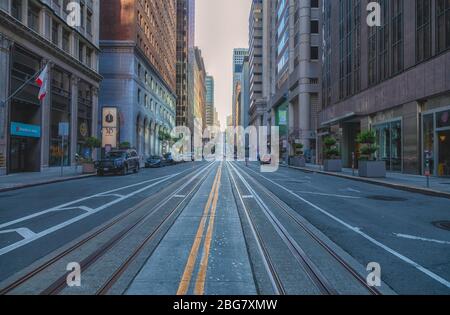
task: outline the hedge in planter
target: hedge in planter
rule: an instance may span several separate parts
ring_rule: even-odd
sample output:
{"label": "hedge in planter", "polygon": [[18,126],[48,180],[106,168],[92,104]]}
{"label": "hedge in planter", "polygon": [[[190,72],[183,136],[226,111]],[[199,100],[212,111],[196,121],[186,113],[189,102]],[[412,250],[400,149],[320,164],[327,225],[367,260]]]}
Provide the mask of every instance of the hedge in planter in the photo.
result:
{"label": "hedge in planter", "polygon": [[324,153],[325,157],[324,164],[324,170],[328,172],[341,172],[342,170],[342,162],[340,158],[340,152],[337,147],[337,140],[333,137],[328,137],[324,139],[324,144],[325,148]]}
{"label": "hedge in planter", "polygon": [[94,137],[89,137],[85,139],[85,144],[90,150],[90,155],[89,157],[82,160],[83,173],[86,174],[90,174],[95,173],[95,164],[92,156],[93,154],[93,150],[101,147],[102,143],[101,140],[98,139]]}
{"label": "hedge in planter", "polygon": [[295,155],[290,157],[289,160],[290,160],[289,163],[291,166],[300,167],[305,167],[306,165],[306,161],[303,155],[303,151],[304,145],[300,143],[296,143],[295,145],[294,143]]}
{"label": "hedge in planter", "polygon": [[376,133],[371,130],[360,133],[358,136],[357,141],[361,146],[360,152],[361,156],[359,163],[359,177],[382,178],[386,177],[386,163],[383,161],[377,161],[375,158],[375,154],[378,150],[376,143]]}

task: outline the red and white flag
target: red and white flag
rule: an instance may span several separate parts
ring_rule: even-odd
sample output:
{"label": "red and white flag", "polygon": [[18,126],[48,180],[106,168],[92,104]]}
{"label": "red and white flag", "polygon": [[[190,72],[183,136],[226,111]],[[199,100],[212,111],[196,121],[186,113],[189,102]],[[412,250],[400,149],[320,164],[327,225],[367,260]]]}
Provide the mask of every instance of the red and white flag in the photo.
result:
{"label": "red and white flag", "polygon": [[40,74],[36,81],[35,81],[40,88],[39,94],[38,97],[39,100],[42,101],[44,100],[47,94],[48,82],[48,65],[47,65]]}

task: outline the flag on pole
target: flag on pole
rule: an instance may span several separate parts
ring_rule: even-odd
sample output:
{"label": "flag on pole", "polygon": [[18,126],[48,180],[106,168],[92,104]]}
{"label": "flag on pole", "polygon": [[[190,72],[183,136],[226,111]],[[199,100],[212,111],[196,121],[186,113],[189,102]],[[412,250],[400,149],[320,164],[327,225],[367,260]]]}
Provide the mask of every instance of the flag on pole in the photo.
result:
{"label": "flag on pole", "polygon": [[42,101],[44,100],[47,94],[48,82],[48,65],[45,66],[45,67],[36,80],[37,81],[35,81],[40,88],[39,94],[38,97],[39,100]]}

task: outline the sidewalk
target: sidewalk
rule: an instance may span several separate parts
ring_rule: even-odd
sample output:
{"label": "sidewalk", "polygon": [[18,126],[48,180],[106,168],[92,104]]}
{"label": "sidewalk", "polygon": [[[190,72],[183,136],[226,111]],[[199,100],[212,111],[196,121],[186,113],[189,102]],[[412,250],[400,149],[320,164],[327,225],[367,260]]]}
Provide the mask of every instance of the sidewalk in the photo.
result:
{"label": "sidewalk", "polygon": [[0,192],[15,190],[23,188],[38,186],[48,184],[61,182],[89,177],[94,175],[83,175],[82,171],[80,166],[77,171],[74,167],[65,167],[64,170],[63,176],[61,176],[61,168],[49,168],[42,172],[24,173],[13,174],[4,176],[0,176]]}
{"label": "sidewalk", "polygon": [[387,174],[387,178],[362,178],[358,176],[358,170],[354,170],[354,176],[352,169],[345,169],[340,173],[328,172],[324,172],[322,165],[309,164],[304,168],[294,167],[290,166],[290,168],[333,176],[384,186],[396,189],[419,193],[434,196],[442,197],[450,199],[450,178],[446,178],[430,177],[430,187],[427,189],[427,181],[425,176],[413,175],[389,172]]}

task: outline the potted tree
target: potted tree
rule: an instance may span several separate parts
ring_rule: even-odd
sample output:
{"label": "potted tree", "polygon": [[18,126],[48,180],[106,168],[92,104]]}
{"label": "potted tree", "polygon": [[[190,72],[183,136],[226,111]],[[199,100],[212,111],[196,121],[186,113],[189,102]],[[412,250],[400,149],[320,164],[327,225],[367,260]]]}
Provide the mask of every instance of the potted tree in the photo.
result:
{"label": "potted tree", "polygon": [[119,144],[119,149],[122,150],[127,150],[131,148],[131,144],[128,142],[123,142]]}
{"label": "potted tree", "polygon": [[290,165],[296,167],[305,167],[306,165],[306,161],[304,157],[304,153],[303,150],[304,146],[302,143],[298,142],[297,144],[297,141],[294,145],[294,155],[289,158],[290,162]]}
{"label": "potted tree", "polygon": [[384,161],[376,161],[375,155],[378,150],[376,143],[376,133],[371,130],[360,133],[358,136],[357,141],[361,146],[360,153],[361,157],[359,163],[359,177],[376,178],[382,178],[386,177],[386,165]]}
{"label": "potted tree", "polygon": [[94,137],[90,137],[86,138],[85,143],[86,147],[90,149],[89,152],[89,157],[85,157],[81,160],[82,166],[83,174],[91,174],[95,173],[96,169],[95,168],[95,163],[93,159],[93,153],[94,149],[100,148],[102,144],[100,140]]}
{"label": "potted tree", "polygon": [[334,137],[330,136],[324,139],[324,148],[325,146],[324,153],[325,158],[324,163],[324,171],[329,172],[341,172],[342,170],[342,162],[340,158],[340,152],[337,146],[337,141]]}

